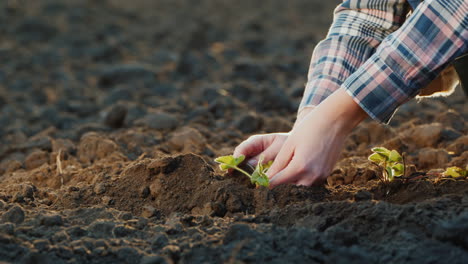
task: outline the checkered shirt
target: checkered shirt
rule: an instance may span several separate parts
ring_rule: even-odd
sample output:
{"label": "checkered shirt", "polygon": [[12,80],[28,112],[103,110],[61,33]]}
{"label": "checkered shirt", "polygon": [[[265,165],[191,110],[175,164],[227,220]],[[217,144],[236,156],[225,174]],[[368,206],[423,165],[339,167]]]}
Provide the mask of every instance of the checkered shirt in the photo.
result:
{"label": "checkered shirt", "polygon": [[317,44],[312,55],[307,84],[299,110],[308,105],[317,105],[340,87],[346,90],[371,118],[387,124],[398,107],[414,97],[456,58],[468,51],[468,0],[426,0],[416,5],[414,0],[345,0],[334,10],[334,20],[326,38]]}

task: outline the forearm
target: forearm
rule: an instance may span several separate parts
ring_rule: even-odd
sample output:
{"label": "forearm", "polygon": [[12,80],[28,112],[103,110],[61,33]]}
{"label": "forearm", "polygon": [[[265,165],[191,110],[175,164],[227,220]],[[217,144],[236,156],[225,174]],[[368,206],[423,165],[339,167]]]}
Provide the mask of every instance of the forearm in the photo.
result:
{"label": "forearm", "polygon": [[403,23],[408,7],[405,0],[383,0],[379,1],[355,0],[348,0],[336,8],[334,15],[334,20],[326,38],[315,47],[311,60],[308,76],[308,80],[302,100],[299,108],[299,112],[306,106],[317,105],[340,87],[342,83],[366,61],[375,51],[375,50],[384,38],[394,31]]}

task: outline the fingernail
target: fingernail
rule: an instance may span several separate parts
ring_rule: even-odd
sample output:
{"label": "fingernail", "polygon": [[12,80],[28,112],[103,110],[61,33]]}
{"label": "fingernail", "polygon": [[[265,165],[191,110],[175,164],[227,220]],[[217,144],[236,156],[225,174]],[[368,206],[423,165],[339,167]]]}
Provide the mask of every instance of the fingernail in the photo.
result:
{"label": "fingernail", "polygon": [[255,166],[256,166],[258,161],[254,160],[250,160],[246,163],[249,165],[254,167]]}

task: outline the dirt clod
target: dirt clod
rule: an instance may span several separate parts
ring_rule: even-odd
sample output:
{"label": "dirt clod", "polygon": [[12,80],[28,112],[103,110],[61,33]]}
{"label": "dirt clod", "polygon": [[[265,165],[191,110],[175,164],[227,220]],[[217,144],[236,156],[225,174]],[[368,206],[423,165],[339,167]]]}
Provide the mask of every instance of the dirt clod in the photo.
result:
{"label": "dirt clod", "polygon": [[38,150],[40,151],[36,151],[27,156],[27,157],[25,161],[25,168],[29,170],[34,169],[41,166],[43,164],[47,163],[49,160],[49,156],[47,152],[42,151]]}
{"label": "dirt clod", "polygon": [[81,138],[80,143],[78,147],[78,152],[77,154],[80,161],[85,163],[89,163],[99,159],[105,158],[112,153],[118,150],[118,146],[111,140],[102,138],[97,134],[92,132],[86,134]]}
{"label": "dirt clod", "polygon": [[25,217],[25,213],[23,209],[19,206],[17,206],[15,205],[7,211],[2,215],[2,221],[5,222],[10,222],[16,224],[20,224],[24,221]]}
{"label": "dirt clod", "polygon": [[108,126],[112,127],[113,128],[118,128],[123,127],[127,112],[127,108],[125,106],[121,105],[116,105],[111,108],[110,109],[105,115],[104,123]]}

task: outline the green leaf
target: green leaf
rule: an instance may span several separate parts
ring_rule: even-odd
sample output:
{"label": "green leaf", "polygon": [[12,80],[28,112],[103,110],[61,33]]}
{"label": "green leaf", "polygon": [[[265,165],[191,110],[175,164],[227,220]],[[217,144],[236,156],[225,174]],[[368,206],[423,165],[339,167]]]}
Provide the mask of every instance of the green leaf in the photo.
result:
{"label": "green leaf", "polygon": [[381,166],[384,170],[384,181],[393,181],[395,177],[399,177],[405,174],[405,166],[400,162],[403,162],[403,157],[395,150],[391,150],[391,151],[384,147],[375,147],[371,149],[374,153],[369,156],[367,159]]}
{"label": "green leaf", "polygon": [[390,153],[390,152],[387,148],[383,147],[375,147],[371,149],[373,150],[372,151],[376,153],[378,153],[386,157],[389,157]]}
{"label": "green leaf", "polygon": [[383,163],[386,159],[386,157],[378,153],[374,153],[368,157],[368,160],[373,162],[379,164]]}
{"label": "green leaf", "polygon": [[[457,178],[462,176],[463,170],[461,168],[457,167],[453,166],[455,167],[450,167],[446,169],[446,170],[443,174],[446,176]],[[466,176],[466,171],[465,174]]]}
{"label": "green leaf", "polygon": [[396,150],[392,150],[389,155],[389,160],[393,162],[400,162],[404,159],[402,157]]}
{"label": "green leaf", "polygon": [[256,170],[255,170],[252,175],[251,180],[252,183],[258,186],[262,186],[267,187],[269,186],[269,180],[266,174],[260,171]]}
{"label": "green leaf", "polygon": [[269,180],[267,175],[265,174],[267,170],[268,170],[272,163],[272,161],[269,162],[265,164],[263,163],[264,157],[265,156],[261,155],[258,162],[256,167],[251,177],[251,182],[257,185],[258,186],[263,186],[268,187],[269,185]]}
{"label": "green leaf", "polygon": [[219,166],[221,170],[226,170],[235,167],[244,161],[245,157],[244,155],[238,156],[240,157],[235,158],[231,155],[227,155],[229,156],[223,156],[219,157],[214,160],[215,162],[220,163],[220,166]]}
{"label": "green leaf", "polygon": [[263,163],[264,156],[259,157],[259,161],[252,174],[249,173],[241,169],[237,166],[244,161],[245,157],[242,155],[237,158],[235,158],[231,155],[227,156],[222,156],[215,159],[215,162],[220,163],[220,170],[226,170],[231,168],[239,171],[250,178],[252,183],[258,186],[262,186],[269,187],[269,180],[266,174],[267,170],[269,169],[273,162],[273,161],[268,162],[264,164]]}
{"label": "green leaf", "polygon": [[404,171],[405,169],[403,164],[399,163],[396,164],[392,166],[393,175],[396,177],[398,177],[404,175]]}

